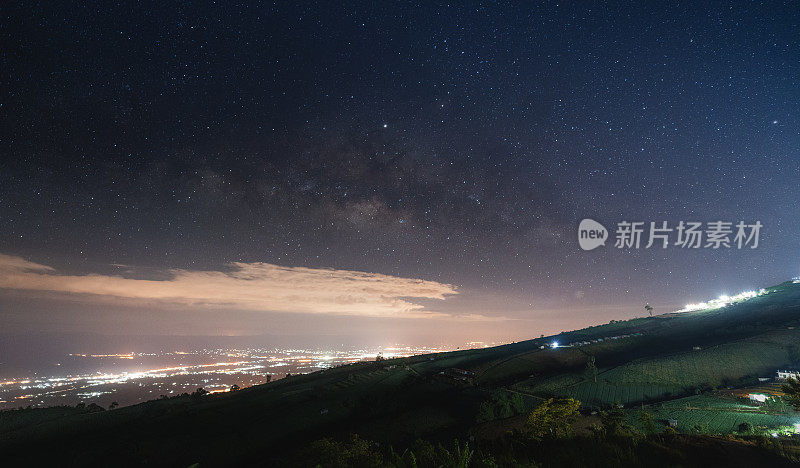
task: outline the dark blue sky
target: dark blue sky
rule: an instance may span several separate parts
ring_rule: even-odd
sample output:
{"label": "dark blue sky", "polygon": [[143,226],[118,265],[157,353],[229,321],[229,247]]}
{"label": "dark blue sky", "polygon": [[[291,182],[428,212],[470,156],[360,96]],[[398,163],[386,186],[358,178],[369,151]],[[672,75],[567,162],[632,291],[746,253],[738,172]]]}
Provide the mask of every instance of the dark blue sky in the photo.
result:
{"label": "dark blue sky", "polygon": [[[113,264],[125,264],[133,277],[170,278],[166,269],[223,270],[230,261],[369,272],[457,285],[460,294],[428,306],[430,310],[526,319],[522,334],[630,316],[649,302],[663,312],[683,302],[775,283],[799,273],[800,179],[800,7],[791,2],[717,4],[660,2],[650,4],[567,2],[519,6],[481,2],[463,6],[323,2],[296,7],[260,3],[175,6],[168,1],[121,5],[27,3],[1,6],[0,199],[0,253],[55,267],[61,274],[115,273]],[[611,246],[586,253],[577,246],[577,224],[583,217],[599,220],[612,230],[618,221],[762,221],[759,249],[619,251]],[[2,295],[17,327],[33,329],[49,319],[44,305],[28,320],[17,297],[26,288],[7,288]],[[233,329],[245,329],[253,323],[280,333],[282,325],[272,315],[225,314]],[[80,321],[132,320],[126,303],[108,316],[81,311]],[[335,331],[363,318],[336,318],[306,326]],[[179,331],[181,320],[155,320]]]}

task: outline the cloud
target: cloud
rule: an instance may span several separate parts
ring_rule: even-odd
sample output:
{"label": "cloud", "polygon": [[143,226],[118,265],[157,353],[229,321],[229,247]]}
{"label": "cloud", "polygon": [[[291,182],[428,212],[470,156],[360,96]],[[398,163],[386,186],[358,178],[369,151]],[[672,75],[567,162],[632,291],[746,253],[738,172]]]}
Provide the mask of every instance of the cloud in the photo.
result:
{"label": "cloud", "polygon": [[0,254],[0,288],[147,300],[196,306],[219,306],[242,310],[407,318],[429,318],[446,317],[450,314],[427,310],[419,300],[444,300],[448,296],[458,294],[455,286],[437,282],[356,271],[297,267],[286,267],[265,263],[229,263],[224,271],[207,271],[176,269],[164,270],[167,278],[162,280],[128,278],[114,275],[96,274],[74,275],[62,274],[52,267],[31,262],[19,257]]}

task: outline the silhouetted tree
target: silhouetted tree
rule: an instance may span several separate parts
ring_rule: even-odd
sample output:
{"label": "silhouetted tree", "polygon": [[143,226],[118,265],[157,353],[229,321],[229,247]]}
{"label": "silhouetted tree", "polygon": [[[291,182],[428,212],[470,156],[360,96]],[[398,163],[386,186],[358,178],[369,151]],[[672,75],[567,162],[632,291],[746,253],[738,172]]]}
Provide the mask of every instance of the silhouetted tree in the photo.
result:
{"label": "silhouetted tree", "polygon": [[232,392],[240,390],[240,387],[238,385],[234,384],[230,387],[230,391]]}
{"label": "silhouetted tree", "polygon": [[119,405],[119,403],[115,401],[114,401],[109,405],[109,409],[113,409],[112,410],[118,407]]}
{"label": "silhouetted tree", "polygon": [[105,411],[105,408],[102,407],[95,403],[91,403],[85,408],[91,412],[98,412]]}

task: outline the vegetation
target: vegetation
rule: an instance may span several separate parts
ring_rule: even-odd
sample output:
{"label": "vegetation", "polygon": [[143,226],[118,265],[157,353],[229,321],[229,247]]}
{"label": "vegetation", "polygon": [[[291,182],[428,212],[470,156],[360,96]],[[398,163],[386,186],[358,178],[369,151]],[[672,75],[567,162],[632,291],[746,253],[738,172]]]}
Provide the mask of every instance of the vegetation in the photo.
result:
{"label": "vegetation", "polygon": [[785,393],[785,399],[792,405],[797,409],[800,410],[800,381],[796,378],[790,378],[787,383],[782,386],[782,389]]}
{"label": "vegetation", "polygon": [[551,398],[543,403],[529,414],[527,418],[526,433],[536,439],[541,439],[545,437],[557,438],[571,436],[571,428],[579,414],[580,402],[570,398],[556,400]]}

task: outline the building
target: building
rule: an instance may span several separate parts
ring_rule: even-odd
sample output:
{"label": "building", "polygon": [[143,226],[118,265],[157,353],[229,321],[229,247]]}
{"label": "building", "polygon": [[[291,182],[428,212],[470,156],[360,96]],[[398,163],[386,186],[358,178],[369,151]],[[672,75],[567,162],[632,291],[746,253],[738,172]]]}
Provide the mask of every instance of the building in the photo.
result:
{"label": "building", "polygon": [[800,370],[777,370],[777,380],[787,380],[793,378],[800,380]]}

